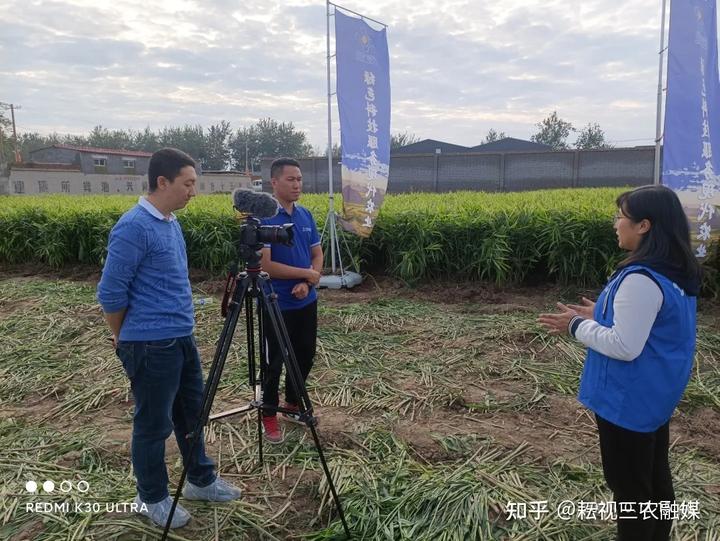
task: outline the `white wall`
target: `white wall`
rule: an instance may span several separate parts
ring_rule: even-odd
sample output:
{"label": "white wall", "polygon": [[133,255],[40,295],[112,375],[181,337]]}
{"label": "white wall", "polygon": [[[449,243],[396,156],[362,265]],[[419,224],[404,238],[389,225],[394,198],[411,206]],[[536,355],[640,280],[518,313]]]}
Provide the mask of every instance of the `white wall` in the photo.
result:
{"label": "white wall", "polygon": [[[31,168],[12,168],[9,179],[0,179],[0,194],[19,195],[36,195],[42,193],[66,193],[78,195],[87,194],[124,194],[128,195],[135,194],[139,195],[147,191],[147,175],[84,174],[78,171],[47,170]],[[217,174],[209,173],[198,177],[197,188],[199,193],[230,192],[236,188],[252,188],[252,182],[249,176],[232,174]],[[47,192],[40,192],[42,187]]]}

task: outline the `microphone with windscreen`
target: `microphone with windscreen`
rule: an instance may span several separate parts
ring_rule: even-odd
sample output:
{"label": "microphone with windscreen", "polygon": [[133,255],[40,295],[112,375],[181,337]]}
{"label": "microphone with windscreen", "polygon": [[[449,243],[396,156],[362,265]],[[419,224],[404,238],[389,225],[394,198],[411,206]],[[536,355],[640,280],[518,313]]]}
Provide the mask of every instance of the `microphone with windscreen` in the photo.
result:
{"label": "microphone with windscreen", "polygon": [[288,223],[281,225],[261,225],[260,219],[272,218],[278,214],[279,204],[277,200],[268,194],[255,192],[250,190],[237,188],[232,193],[234,209],[244,217],[244,222],[241,227],[240,244],[251,247],[256,250],[265,245],[276,243],[292,246],[294,224]]}
{"label": "microphone with windscreen", "polygon": [[279,207],[278,201],[268,194],[238,188],[232,192],[233,207],[239,213],[243,220],[241,225],[237,242],[238,259],[233,262],[230,268],[225,287],[225,292],[221,305],[221,313],[224,318],[228,315],[229,302],[237,281],[237,273],[239,262],[244,260],[246,272],[261,272],[262,251],[264,247],[277,243],[292,247],[293,235],[293,222],[281,225],[262,225],[261,220],[275,217],[278,213]]}
{"label": "microphone with windscreen", "polygon": [[279,202],[267,193],[260,193],[246,189],[239,188],[234,190],[232,194],[233,206],[239,213],[261,219],[271,218],[278,214]]}

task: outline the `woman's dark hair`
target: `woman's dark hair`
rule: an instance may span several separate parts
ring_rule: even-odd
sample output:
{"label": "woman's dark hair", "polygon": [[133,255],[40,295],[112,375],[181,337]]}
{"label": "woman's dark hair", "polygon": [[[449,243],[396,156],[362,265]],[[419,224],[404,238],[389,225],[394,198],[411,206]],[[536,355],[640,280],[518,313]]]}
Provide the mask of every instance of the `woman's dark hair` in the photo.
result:
{"label": "woman's dark hair", "polygon": [[619,267],[624,267],[632,264],[651,261],[664,263],[673,267],[690,279],[698,278],[700,271],[700,267],[691,247],[689,223],[681,203],[676,193],[668,187],[661,185],[641,186],[623,193],[616,199],[617,206],[627,218],[636,223],[646,219],[651,223],[651,229],[642,236],[638,248],[620,263]]}

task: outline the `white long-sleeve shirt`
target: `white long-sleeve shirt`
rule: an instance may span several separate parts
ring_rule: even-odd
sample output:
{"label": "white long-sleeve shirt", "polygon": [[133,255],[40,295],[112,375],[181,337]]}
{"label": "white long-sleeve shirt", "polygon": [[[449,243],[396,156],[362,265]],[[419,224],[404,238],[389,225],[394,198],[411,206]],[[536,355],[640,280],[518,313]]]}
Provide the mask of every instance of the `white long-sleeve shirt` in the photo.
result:
{"label": "white long-sleeve shirt", "polygon": [[655,320],[663,302],[663,294],[657,283],[645,274],[633,273],[625,277],[618,288],[613,304],[614,315],[612,327],[605,327],[593,320],[588,319],[581,322],[575,332],[575,338],[588,347],[611,358],[630,362],[640,355],[646,343]]}

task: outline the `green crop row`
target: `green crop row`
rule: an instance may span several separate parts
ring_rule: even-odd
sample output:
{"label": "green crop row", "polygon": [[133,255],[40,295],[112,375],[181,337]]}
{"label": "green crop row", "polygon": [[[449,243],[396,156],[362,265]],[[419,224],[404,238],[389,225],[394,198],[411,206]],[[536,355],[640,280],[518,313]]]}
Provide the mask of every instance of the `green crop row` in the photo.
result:
{"label": "green crop row", "polygon": [[[498,284],[547,281],[592,285],[601,284],[621,258],[612,224],[615,197],[623,190],[603,188],[599,189],[573,189],[497,194],[478,192],[457,192],[445,194],[422,193],[387,196],[371,237],[367,239],[344,235],[353,257],[364,270],[392,275],[411,283],[436,279],[484,280]],[[0,212],[0,261],[12,263],[41,262],[57,267],[73,263],[103,264],[109,230],[120,216],[137,201],[132,196],[51,196],[5,197]],[[239,227],[228,195],[200,196],[178,214],[185,234],[191,266],[217,272],[225,269],[236,253],[234,239]],[[303,195],[302,203],[312,211],[322,231],[328,210],[327,195]],[[714,294],[720,289],[720,259],[716,251],[706,264],[706,287]]]}

